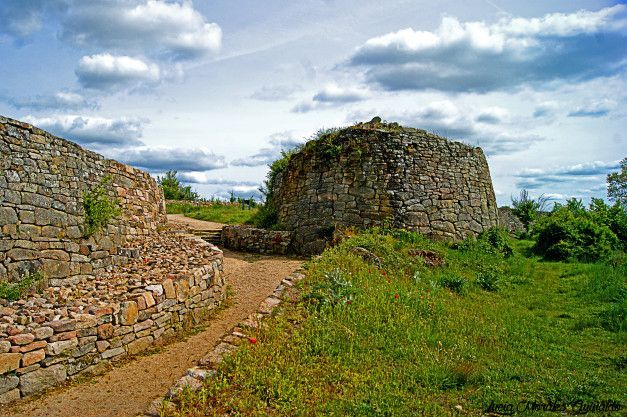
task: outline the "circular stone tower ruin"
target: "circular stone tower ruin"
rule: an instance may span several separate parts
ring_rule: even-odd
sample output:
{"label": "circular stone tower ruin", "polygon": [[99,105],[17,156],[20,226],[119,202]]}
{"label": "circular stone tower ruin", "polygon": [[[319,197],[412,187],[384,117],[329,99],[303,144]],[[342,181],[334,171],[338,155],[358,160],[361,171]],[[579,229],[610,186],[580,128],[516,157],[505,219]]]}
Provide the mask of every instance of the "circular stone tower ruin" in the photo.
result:
{"label": "circular stone tower ruin", "polygon": [[272,201],[277,210],[279,224],[293,232],[292,242],[297,251],[303,253],[320,253],[336,226],[370,227],[388,222],[393,226],[414,231],[437,238],[462,239],[469,235],[475,235],[487,228],[497,225],[498,212],[488,166],[482,149],[451,141],[422,130],[402,127],[395,123],[381,123],[379,117],[370,122],[327,132],[306,144],[289,158],[289,162],[276,178]]}

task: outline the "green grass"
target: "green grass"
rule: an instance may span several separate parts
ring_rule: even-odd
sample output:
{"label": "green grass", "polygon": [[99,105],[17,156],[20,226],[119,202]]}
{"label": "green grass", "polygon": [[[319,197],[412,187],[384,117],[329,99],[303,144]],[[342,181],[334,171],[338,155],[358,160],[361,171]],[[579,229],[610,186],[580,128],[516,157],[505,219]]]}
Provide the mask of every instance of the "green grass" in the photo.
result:
{"label": "green grass", "polygon": [[42,289],[43,281],[44,280],[43,275],[39,273],[28,275],[20,279],[19,281],[11,283],[2,281],[0,284],[0,298],[9,301],[15,301],[20,299],[30,291],[36,290],[38,291]]}
{"label": "green grass", "polygon": [[239,224],[250,223],[252,216],[257,212],[258,208],[256,207],[249,209],[242,210],[240,205],[236,204],[217,203],[209,206],[196,206],[184,203],[173,203],[167,205],[167,214],[183,214],[188,217],[196,219],[227,224]]}
{"label": "green grass", "polygon": [[[621,265],[542,262],[525,256],[532,242],[514,242],[514,254],[506,258],[484,244],[464,244],[455,249],[406,232],[373,230],[349,239],[308,265],[307,279],[302,283],[299,300],[285,305],[263,330],[253,332],[259,343],[241,348],[235,356],[222,364],[217,377],[206,382],[202,391],[184,394],[175,415],[312,416],[322,415],[353,416],[478,415],[491,403],[518,406],[528,401],[540,403],[613,400],[627,407],[625,308],[627,267]],[[419,258],[409,256],[407,250],[413,248],[437,251],[446,261],[446,266],[428,269]],[[350,252],[357,245],[374,252],[382,261],[381,271]],[[559,415],[554,412],[536,412],[532,415]],[[492,285],[485,285],[486,275]]]}

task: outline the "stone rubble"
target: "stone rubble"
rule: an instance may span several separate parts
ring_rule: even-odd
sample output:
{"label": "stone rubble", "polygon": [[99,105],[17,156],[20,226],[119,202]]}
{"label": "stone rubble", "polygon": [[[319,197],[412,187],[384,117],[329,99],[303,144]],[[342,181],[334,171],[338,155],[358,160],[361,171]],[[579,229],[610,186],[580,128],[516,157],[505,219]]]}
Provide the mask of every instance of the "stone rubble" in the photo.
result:
{"label": "stone rubble", "polygon": [[203,240],[175,230],[167,230],[157,235],[147,236],[135,241],[132,250],[139,255],[123,265],[111,266],[92,280],[85,280],[68,287],[48,287],[41,293],[32,293],[17,301],[0,300],[0,405],[41,392],[83,372],[95,371],[103,363],[141,352],[157,342],[173,335],[188,323],[202,319],[224,299],[226,287],[222,271],[222,251]]}

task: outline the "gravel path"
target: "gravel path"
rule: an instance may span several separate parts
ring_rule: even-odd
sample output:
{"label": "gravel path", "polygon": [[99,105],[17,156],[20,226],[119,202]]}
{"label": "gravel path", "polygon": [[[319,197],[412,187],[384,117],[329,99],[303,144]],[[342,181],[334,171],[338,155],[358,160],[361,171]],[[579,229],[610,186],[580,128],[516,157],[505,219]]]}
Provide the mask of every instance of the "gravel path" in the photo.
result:
{"label": "gravel path", "polygon": [[[182,376],[187,368],[195,365],[197,361],[207,354],[223,334],[249,314],[255,311],[260,303],[269,295],[283,278],[301,267],[302,261],[281,257],[259,256],[249,256],[224,250],[224,269],[227,281],[234,293],[233,305],[218,314],[203,331],[183,341],[168,345],[155,354],[139,357],[102,375],[85,382],[56,390],[40,398],[10,407],[1,407],[0,416],[47,417],[60,416],[101,417],[117,417],[134,416],[144,412],[155,398],[164,394],[171,385]],[[187,218],[180,216],[173,218],[169,217],[171,221],[187,223],[190,227],[201,229],[218,228],[222,225]]]}

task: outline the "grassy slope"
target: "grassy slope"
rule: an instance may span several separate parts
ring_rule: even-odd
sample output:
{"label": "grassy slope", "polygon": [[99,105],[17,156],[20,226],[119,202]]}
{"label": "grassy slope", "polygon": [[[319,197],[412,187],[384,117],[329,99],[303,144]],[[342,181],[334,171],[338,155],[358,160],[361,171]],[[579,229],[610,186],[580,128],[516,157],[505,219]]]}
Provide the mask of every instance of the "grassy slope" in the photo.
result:
{"label": "grassy slope", "polygon": [[[311,297],[289,305],[262,331],[256,333],[259,343],[246,347],[224,365],[217,378],[208,382],[203,390],[186,398],[180,408],[181,416],[220,415],[229,410],[236,415],[451,415],[460,404],[465,414],[478,415],[492,401],[508,404],[523,401],[616,400],[626,406],[627,383],[623,375],[627,356],[625,352],[625,267],[541,262],[522,256],[526,242],[518,243],[515,256],[506,259],[486,252],[475,245],[462,252],[426,241],[416,235],[402,233],[395,238],[369,232],[350,239],[311,263],[302,291]],[[444,268],[428,269],[421,260],[407,255],[407,248],[429,248],[443,254],[448,264]],[[376,253],[384,263],[381,271],[349,252],[352,246],[363,246]],[[475,282],[478,272],[500,276],[498,292],[482,290]],[[468,280],[460,295],[437,283],[459,276]],[[611,321],[605,312],[622,308],[623,317]],[[336,267],[341,271],[335,285],[328,284]]]}
{"label": "grassy slope", "polygon": [[184,203],[176,204],[167,204],[167,214],[183,214],[188,217],[202,220],[228,224],[243,224],[249,222],[252,216],[257,212],[258,208],[248,209],[242,210],[240,205],[220,204],[199,207]]}

